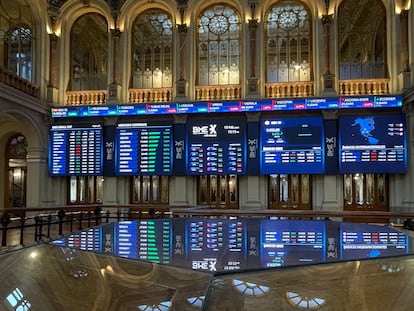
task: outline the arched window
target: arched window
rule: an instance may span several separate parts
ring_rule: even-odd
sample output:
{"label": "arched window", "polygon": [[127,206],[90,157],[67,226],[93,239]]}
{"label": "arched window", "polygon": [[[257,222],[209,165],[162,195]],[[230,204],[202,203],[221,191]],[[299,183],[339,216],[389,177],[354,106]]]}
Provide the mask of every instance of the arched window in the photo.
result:
{"label": "arched window", "polygon": [[265,40],[266,44],[265,51],[267,74],[266,79],[267,83],[302,81],[309,81],[312,79],[311,74],[312,57],[311,48],[311,26],[308,12],[302,4],[291,1],[281,1],[269,9],[265,18]]}
{"label": "arched window", "polygon": [[0,0],[0,65],[11,71],[16,75],[31,82],[33,77],[32,73],[33,69],[32,58],[33,34],[34,26],[31,7],[27,0],[14,1],[4,0]]}
{"label": "arched window", "polygon": [[71,31],[71,85],[70,89],[74,91],[85,90],[102,90],[107,89],[108,45],[108,26],[105,18],[101,15],[94,13],[90,13],[80,17],[74,24]]}
{"label": "arched window", "polygon": [[338,44],[340,65],[339,80],[353,79],[386,78],[387,74],[386,65],[386,14],[384,6],[380,0],[368,0],[363,2],[356,0],[346,0],[341,3],[338,10]]}
{"label": "arched window", "polygon": [[133,26],[132,45],[133,64],[132,77],[133,88],[168,88],[172,87],[172,48],[173,44],[172,17],[167,13],[158,9],[151,9],[138,16]]}
{"label": "arched window", "polygon": [[197,44],[197,63],[198,85],[217,85],[240,84],[240,18],[237,12],[231,7],[222,4],[209,7],[200,14],[197,24],[198,31]]}

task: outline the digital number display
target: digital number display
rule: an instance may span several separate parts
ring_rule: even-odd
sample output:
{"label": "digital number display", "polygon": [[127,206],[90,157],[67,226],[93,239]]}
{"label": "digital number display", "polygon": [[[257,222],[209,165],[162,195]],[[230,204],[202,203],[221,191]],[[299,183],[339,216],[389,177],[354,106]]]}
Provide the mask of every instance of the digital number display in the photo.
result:
{"label": "digital number display", "polygon": [[368,258],[403,255],[408,253],[408,238],[406,234],[391,227],[370,225],[366,225],[362,226],[351,223],[341,223],[341,260],[351,260],[357,258],[363,259]]}
{"label": "digital number display", "polygon": [[405,117],[402,113],[395,115],[374,115],[370,116],[364,115],[341,116],[339,120],[339,146],[340,168],[340,173],[405,173],[407,165],[406,156],[406,132]]}
{"label": "digital number display", "polygon": [[57,176],[102,175],[103,151],[103,133],[101,125],[91,125],[86,126],[80,125],[55,125],[50,129],[49,164],[49,173],[53,176]]}
{"label": "digital number display", "polygon": [[172,126],[154,126],[138,123],[130,124],[119,124],[117,128],[116,157],[116,173],[119,175],[170,175],[172,172]]}
{"label": "digital number display", "polygon": [[166,264],[170,263],[171,257],[171,222],[168,220],[144,220],[140,221],[124,221],[119,223],[115,226],[116,246],[116,254],[121,257],[136,259],[158,263]]}
{"label": "digital number display", "polygon": [[249,100],[235,101],[210,102],[174,103],[163,104],[156,103],[119,105],[113,106],[101,106],[67,107],[55,107],[51,108],[51,112],[52,118],[79,117],[102,116],[139,115],[183,114],[192,113],[224,113],[228,112],[273,111],[311,110],[316,109],[379,108],[389,108],[402,107],[402,98],[399,94],[398,96],[378,96],[356,97],[296,98],[280,98],[273,100],[266,99],[253,101]]}
{"label": "digital number display", "polygon": [[[188,256],[187,261],[191,262],[191,268],[195,270],[200,270],[212,272],[219,271],[223,271],[238,270],[246,267],[246,262],[245,258],[246,250],[246,236],[247,232],[244,221],[239,220],[196,220],[187,222],[187,234]],[[223,256],[224,252],[227,255]]]}
{"label": "digital number display", "polygon": [[320,174],[324,172],[324,140],[323,119],[320,117],[309,117],[305,118],[265,118],[261,120],[260,139],[261,161],[261,174],[276,174],[280,173],[289,174]]}
{"label": "digital number display", "polygon": [[245,174],[245,121],[241,119],[236,119],[232,118],[227,120],[220,119],[214,120],[192,120],[187,123],[187,136],[188,140],[187,147],[187,174]]}
{"label": "digital number display", "polygon": [[294,221],[296,222],[273,220],[261,221],[261,227],[260,231],[261,237],[261,254],[262,266],[266,268],[276,267],[288,265],[302,264],[319,263],[325,261],[325,226],[324,222],[318,221]]}

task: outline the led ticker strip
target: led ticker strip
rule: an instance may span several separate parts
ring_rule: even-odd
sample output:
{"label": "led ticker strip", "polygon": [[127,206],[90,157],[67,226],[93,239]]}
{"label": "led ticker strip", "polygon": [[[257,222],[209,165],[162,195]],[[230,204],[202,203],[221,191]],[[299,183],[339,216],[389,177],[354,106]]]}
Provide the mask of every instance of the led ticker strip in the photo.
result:
{"label": "led ticker strip", "polygon": [[399,95],[395,96],[372,96],[350,97],[303,98],[285,99],[287,98],[250,101],[245,100],[239,101],[205,102],[171,103],[152,103],[104,106],[51,107],[52,118],[81,117],[123,116],[150,115],[181,114],[213,113],[236,112],[255,112],[305,110],[324,109],[372,108],[391,108],[402,107],[402,96]]}

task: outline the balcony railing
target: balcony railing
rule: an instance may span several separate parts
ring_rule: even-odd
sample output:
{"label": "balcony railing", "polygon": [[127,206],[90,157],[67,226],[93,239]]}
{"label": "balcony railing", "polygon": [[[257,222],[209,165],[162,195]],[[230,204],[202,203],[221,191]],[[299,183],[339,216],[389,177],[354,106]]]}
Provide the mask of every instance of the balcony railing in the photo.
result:
{"label": "balcony railing", "polygon": [[67,104],[68,106],[91,105],[99,105],[104,104],[106,103],[107,95],[107,90],[84,90],[80,91],[68,91],[66,92],[67,98]]}
{"label": "balcony railing", "polygon": [[376,95],[389,94],[389,79],[357,79],[353,80],[339,80],[339,95]]}
{"label": "balcony railing", "polygon": [[295,97],[305,97],[314,95],[314,81],[304,81],[302,82],[290,82],[268,83],[265,84],[265,98],[272,98]]}
{"label": "balcony railing", "polygon": [[241,99],[241,85],[217,85],[213,86],[195,86],[195,101],[216,100],[224,100]]}
{"label": "balcony railing", "polygon": [[0,82],[5,83],[5,84],[17,89],[29,95],[34,97],[39,98],[40,93],[39,90],[39,86],[33,83],[18,76],[14,73],[4,68],[0,67]]}
{"label": "balcony railing", "polygon": [[171,88],[156,88],[152,89],[129,89],[129,103],[137,103],[158,102],[167,102],[172,101],[172,97],[173,89]]}

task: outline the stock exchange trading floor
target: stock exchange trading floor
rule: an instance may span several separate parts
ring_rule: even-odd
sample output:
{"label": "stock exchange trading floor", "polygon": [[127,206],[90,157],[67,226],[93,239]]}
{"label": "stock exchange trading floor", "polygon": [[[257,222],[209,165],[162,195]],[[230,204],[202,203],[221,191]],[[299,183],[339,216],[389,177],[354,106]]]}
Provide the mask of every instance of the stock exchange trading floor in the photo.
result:
{"label": "stock exchange trading floor", "polygon": [[146,310],[180,310],[255,310],[413,310],[414,262],[411,232],[388,226],[327,221],[309,221],[299,220],[175,218],[111,223],[78,232],[54,241],[4,253],[0,257],[0,275],[3,283],[0,289],[0,310],[86,310]]}

